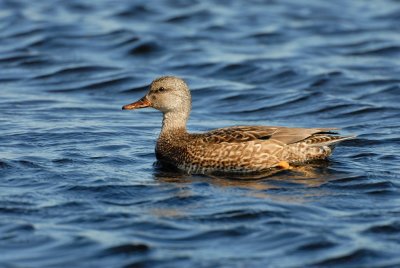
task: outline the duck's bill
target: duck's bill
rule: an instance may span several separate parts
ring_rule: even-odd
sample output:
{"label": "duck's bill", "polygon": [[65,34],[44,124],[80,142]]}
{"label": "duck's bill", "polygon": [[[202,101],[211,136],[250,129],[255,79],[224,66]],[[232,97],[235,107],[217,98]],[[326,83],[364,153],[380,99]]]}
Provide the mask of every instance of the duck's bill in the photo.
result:
{"label": "duck's bill", "polygon": [[145,97],[144,97],[139,100],[130,104],[125,105],[121,108],[124,110],[130,110],[144,108],[149,107],[151,106],[151,102]]}

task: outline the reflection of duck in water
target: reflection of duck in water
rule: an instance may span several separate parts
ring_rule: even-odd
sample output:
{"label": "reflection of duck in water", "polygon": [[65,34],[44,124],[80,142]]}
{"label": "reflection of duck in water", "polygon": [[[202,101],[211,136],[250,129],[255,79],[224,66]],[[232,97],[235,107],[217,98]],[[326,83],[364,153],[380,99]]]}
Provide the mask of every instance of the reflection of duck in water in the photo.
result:
{"label": "reflection of duck in water", "polygon": [[186,125],[191,108],[191,96],[188,86],[182,79],[171,76],[165,76],[152,81],[149,92],[142,99],[122,107],[127,110],[150,107],[160,110],[163,114],[162,129],[156,145],[156,155],[158,159],[177,167],[190,173],[205,174],[222,172],[243,174],[263,172],[275,168],[282,168],[286,169],[293,165],[303,164],[310,160],[324,159],[330,155],[335,144],[341,141],[353,137],[344,137],[335,135],[332,128],[293,128],[270,126],[241,126],[222,128],[199,134],[192,134],[187,132]]}
{"label": "reflection of duck in water", "polygon": [[[313,196],[322,196],[332,194],[320,186],[330,181],[340,178],[344,174],[337,174],[335,171],[328,168],[329,164],[326,160],[317,160],[307,165],[299,166],[294,166],[289,170],[272,169],[265,172],[254,174],[237,174],[197,175],[189,175],[183,171],[173,168],[158,161],[154,163],[154,179],[160,183],[173,184],[178,184],[179,189],[184,189],[185,195],[189,193],[191,188],[198,183],[205,183],[217,187],[241,189],[246,191],[241,193],[252,197],[265,198],[288,202],[304,202]],[[310,188],[319,188],[312,191],[303,192],[302,190],[298,191],[299,186]],[[181,184],[193,185],[188,188],[180,188]],[[295,188],[294,192],[289,188]],[[269,190],[275,190],[270,192]]]}

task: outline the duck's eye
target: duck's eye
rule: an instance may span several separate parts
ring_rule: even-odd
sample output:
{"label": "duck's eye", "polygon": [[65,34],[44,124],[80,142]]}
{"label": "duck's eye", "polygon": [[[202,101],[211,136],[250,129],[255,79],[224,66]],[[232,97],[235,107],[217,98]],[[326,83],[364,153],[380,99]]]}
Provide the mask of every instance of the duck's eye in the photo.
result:
{"label": "duck's eye", "polygon": [[165,88],[163,87],[161,87],[157,90],[160,92],[166,91],[165,90]]}

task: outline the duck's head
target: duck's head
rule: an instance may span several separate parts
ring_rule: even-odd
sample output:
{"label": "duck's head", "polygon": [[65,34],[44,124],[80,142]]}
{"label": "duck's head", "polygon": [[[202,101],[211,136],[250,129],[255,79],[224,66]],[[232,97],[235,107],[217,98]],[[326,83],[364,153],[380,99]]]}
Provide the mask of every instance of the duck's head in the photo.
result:
{"label": "duck's head", "polygon": [[121,108],[124,110],[129,110],[150,107],[152,107],[165,113],[176,112],[189,114],[191,107],[191,97],[189,89],[186,83],[181,79],[177,77],[171,76],[164,76],[156,79],[151,83],[149,91],[146,95],[139,100],[130,104],[125,105]]}

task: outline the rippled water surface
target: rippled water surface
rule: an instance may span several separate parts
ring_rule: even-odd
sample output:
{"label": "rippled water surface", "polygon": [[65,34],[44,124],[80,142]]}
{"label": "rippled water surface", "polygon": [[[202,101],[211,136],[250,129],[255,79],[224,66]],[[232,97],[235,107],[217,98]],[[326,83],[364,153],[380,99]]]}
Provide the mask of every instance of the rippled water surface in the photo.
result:
{"label": "rippled water surface", "polygon": [[[323,267],[400,267],[400,261],[400,129],[400,2],[393,0],[370,1],[354,0],[318,1],[314,0],[252,1],[52,1],[0,0],[0,267]],[[244,180],[218,177],[192,176],[165,170],[155,165],[154,145],[160,128],[161,114],[153,110],[121,111],[121,106],[140,98],[153,78],[167,73],[186,78],[193,92],[193,110],[189,125],[191,132],[233,125],[277,125],[311,127],[343,127],[343,134],[358,134],[358,139],[343,142],[329,161],[294,171],[285,171],[275,175]]]}

